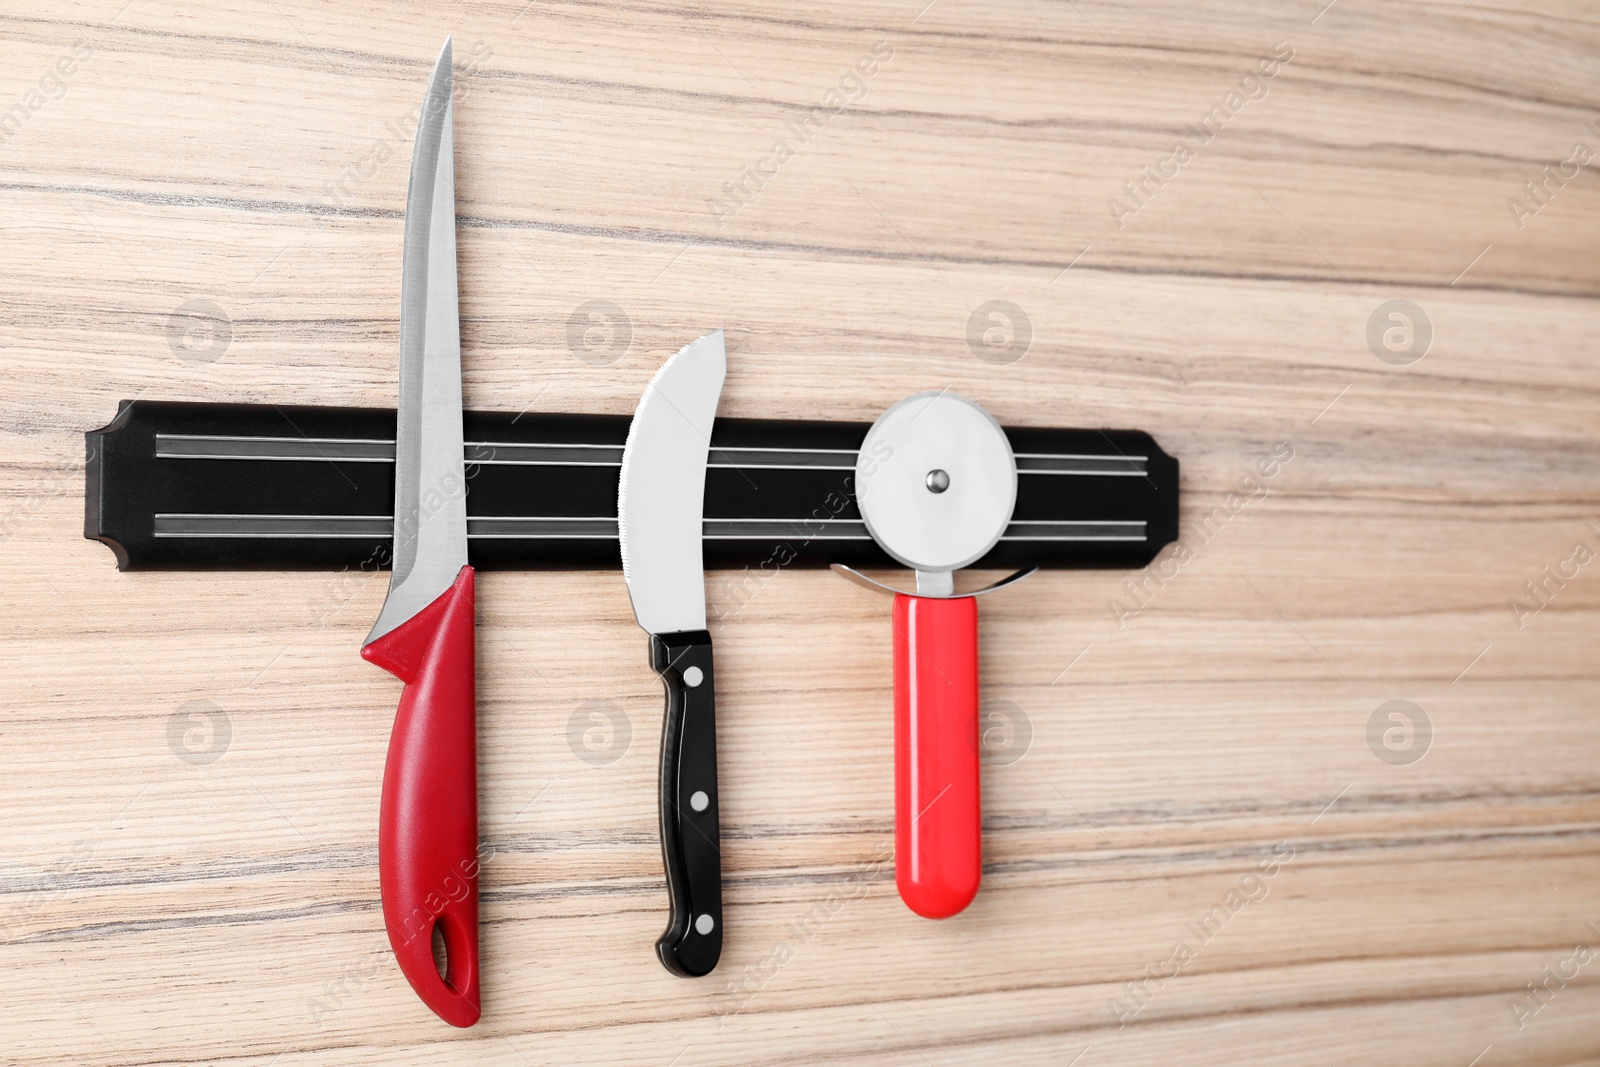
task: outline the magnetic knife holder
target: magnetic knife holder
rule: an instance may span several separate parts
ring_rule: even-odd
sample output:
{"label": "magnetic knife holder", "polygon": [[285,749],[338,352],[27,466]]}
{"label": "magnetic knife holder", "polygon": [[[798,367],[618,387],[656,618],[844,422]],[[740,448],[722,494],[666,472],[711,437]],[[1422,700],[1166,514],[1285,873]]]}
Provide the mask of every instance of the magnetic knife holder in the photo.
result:
{"label": "magnetic knife holder", "polygon": [[[120,569],[380,567],[388,564],[393,531],[395,411],[381,409],[140,401],[123,401],[111,424],[87,433],[85,534],[110,546]],[[620,462],[631,419],[626,415],[464,412],[469,559],[479,569],[620,569],[616,514]],[[852,493],[856,454],[870,427],[865,423],[717,418],[712,435],[704,501],[704,557],[707,568],[759,566],[898,566],[868,534]],[[1005,427],[1019,470],[1014,516],[997,545],[974,568],[1132,568],[1144,566],[1177,535],[1179,463],[1141,431]]]}

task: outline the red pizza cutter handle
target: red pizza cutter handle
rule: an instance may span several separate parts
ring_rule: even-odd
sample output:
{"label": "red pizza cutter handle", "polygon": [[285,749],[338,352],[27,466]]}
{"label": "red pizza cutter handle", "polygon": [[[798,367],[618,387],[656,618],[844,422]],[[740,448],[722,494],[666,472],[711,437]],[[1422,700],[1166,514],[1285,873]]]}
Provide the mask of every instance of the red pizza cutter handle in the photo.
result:
{"label": "red pizza cutter handle", "polygon": [[[389,745],[380,806],[379,861],[382,908],[389,939],[402,972],[423,1002],[448,1024],[469,1027],[479,1019],[478,852],[475,715],[474,569],[465,565],[450,588],[406,622],[362,648],[363,657],[393,673],[405,683]],[[447,964],[441,977],[432,952],[435,927],[443,938]]]}
{"label": "red pizza cutter handle", "polygon": [[902,899],[916,914],[935,919],[956,915],[974,899],[981,876],[981,829],[978,733],[978,694],[977,610],[975,597],[934,598],[897,594],[893,610],[894,640],[896,883]]}

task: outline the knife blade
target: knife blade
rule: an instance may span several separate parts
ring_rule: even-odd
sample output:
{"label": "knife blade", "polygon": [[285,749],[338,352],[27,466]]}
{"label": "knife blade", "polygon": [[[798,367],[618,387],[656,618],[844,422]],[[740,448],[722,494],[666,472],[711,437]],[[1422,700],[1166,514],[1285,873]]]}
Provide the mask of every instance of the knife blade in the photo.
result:
{"label": "knife blade", "polygon": [[[381,899],[388,936],[401,970],[424,1003],[452,1026],[468,1027],[479,1019],[477,807],[476,779],[474,569],[468,564],[453,175],[452,42],[447,39],[435,65],[419,116],[406,207],[403,250],[392,576],[388,596],[361,651],[363,658],[385,668],[405,682],[389,744],[380,808],[379,853]],[[434,961],[434,937],[442,938],[447,962],[442,976]]]}
{"label": "knife blade", "polygon": [[684,347],[661,367],[643,394],[632,421],[622,455],[618,502],[618,527],[624,576],[637,621],[650,634],[651,666],[663,679],[666,697],[659,780],[659,816],[670,911],[669,924],[656,945],[657,956],[668,971],[683,977],[701,977],[716,967],[722,943],[720,856],[712,646],[706,623],[702,537],[704,488],[710,435],[726,371],[724,336],[719,329]]}

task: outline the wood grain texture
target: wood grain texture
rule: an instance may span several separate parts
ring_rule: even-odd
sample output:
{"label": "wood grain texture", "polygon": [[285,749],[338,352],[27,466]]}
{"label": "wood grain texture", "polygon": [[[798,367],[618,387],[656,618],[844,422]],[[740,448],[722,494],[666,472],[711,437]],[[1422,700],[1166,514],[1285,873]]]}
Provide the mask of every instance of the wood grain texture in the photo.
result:
{"label": "wood grain texture", "polygon": [[[12,765],[0,783],[0,1061],[41,1064],[774,1063],[1595,1064],[1600,1053],[1600,719],[1596,715],[1600,563],[1588,562],[1521,618],[1508,603],[1600,536],[1599,190],[1589,169],[1561,177],[1579,142],[1600,153],[1600,20],[1582,4],[1302,2],[1287,5],[907,2],[715,5],[513,0],[394,9],[280,0],[50,2],[1,13],[0,576],[0,724]],[[975,905],[941,924],[914,918],[893,892],[888,603],[824,572],[713,576],[728,941],[712,980],[672,979],[649,951],[666,918],[653,789],[662,697],[617,573],[484,574],[479,589],[485,1019],[458,1033],[428,1015],[389,960],[378,907],[375,833],[382,762],[399,685],[356,655],[387,584],[379,574],[117,574],[106,550],[81,538],[83,437],[125,398],[384,405],[394,397],[401,220],[414,109],[445,34],[456,38],[459,239],[466,402],[481,409],[628,412],[662,358],[709,327],[729,331],[724,415],[869,420],[903,394],[949,386],[1013,424],[1142,427],[1183,461],[1187,558],[1136,600],[1119,572],[1044,573],[982,606],[984,699],[1012,720],[1014,747],[984,771],[986,876]],[[1413,300],[1432,328],[1426,356],[1398,366],[1368,347],[1369,319],[1387,300]],[[1014,363],[978,359],[968,320],[991,299],[1020,307],[1032,339]],[[1432,725],[1424,758],[1389,764],[1369,724],[1389,700],[1414,701]],[[1193,155],[1115,222],[1109,204],[1189,137]],[[888,52],[844,110],[814,114],[858,62]],[[627,345],[578,318],[591,300],[621,309]],[[199,300],[229,321],[212,346],[179,311]],[[1241,104],[1204,144],[1187,129],[1235,92]],[[730,213],[724,187],[758,165],[772,172]],[[1293,456],[1268,480],[1246,480],[1285,441]],[[1282,44],[1293,52],[1269,80],[1243,81]]]}

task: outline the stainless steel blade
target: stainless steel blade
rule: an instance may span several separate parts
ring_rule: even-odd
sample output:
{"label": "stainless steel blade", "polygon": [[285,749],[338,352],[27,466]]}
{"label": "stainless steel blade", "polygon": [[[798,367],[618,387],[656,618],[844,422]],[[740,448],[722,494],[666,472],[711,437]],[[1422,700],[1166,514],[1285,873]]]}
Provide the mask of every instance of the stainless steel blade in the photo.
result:
{"label": "stainless steel blade", "polygon": [[432,74],[418,122],[406,209],[402,275],[393,571],[388,596],[367,642],[373,641],[409,619],[451,586],[467,560],[467,545],[453,165],[452,43],[447,39]]}
{"label": "stainless steel blade", "polygon": [[919,594],[945,597],[952,593],[951,571],[970,565],[989,552],[1009,527],[1015,506],[1018,480],[1017,466],[1008,437],[997,421],[982,407],[945,389],[910,396],[887,409],[870,428],[857,457],[855,498],[868,531],[889,555],[917,571]]}
{"label": "stainless steel blade", "polygon": [[710,435],[726,371],[724,336],[719,329],[684,347],[661,367],[648,386],[633,417],[622,458],[618,506],[618,526],[624,575],[638,623],[652,634],[704,630],[706,625],[702,546],[702,514]]}

